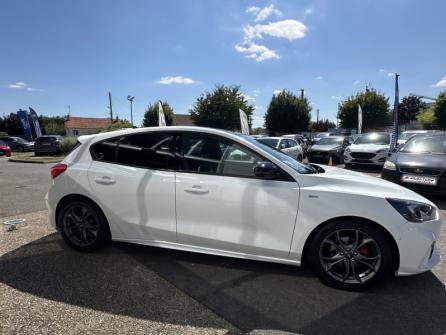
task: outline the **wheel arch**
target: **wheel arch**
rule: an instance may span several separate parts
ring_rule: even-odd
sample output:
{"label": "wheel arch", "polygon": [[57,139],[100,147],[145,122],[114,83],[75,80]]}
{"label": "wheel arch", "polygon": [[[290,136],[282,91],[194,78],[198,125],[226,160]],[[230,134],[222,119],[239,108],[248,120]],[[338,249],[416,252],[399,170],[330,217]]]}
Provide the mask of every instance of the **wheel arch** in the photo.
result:
{"label": "wheel arch", "polygon": [[67,204],[73,201],[84,201],[86,202],[97,209],[103,217],[105,221],[107,228],[108,232],[108,236],[111,237],[111,233],[109,223],[105,214],[101,207],[93,200],[90,198],[84,195],[78,194],[68,194],[63,197],[58,201],[55,212],[55,221],[57,229],[59,229],[59,226],[58,219],[61,209]]}
{"label": "wheel arch", "polygon": [[389,243],[392,253],[393,262],[392,267],[392,271],[396,271],[399,267],[400,259],[399,249],[397,244],[394,238],[390,232],[386,228],[380,224],[374,221],[365,218],[354,216],[342,216],[338,217],[332,218],[323,222],[313,229],[307,238],[305,242],[302,254],[301,261],[302,265],[307,265],[307,257],[310,245],[316,234],[324,227],[328,224],[332,222],[339,221],[360,221],[366,224],[372,225],[380,231],[384,235],[386,239]]}

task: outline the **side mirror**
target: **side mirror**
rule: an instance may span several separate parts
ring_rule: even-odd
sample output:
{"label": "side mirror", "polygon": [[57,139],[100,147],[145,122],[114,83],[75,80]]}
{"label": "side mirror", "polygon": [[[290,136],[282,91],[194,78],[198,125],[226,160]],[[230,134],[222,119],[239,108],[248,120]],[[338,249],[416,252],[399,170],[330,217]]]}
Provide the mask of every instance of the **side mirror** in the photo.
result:
{"label": "side mirror", "polygon": [[259,162],[254,168],[254,172],[255,176],[264,179],[275,179],[281,176],[281,172],[279,168],[274,164],[270,162],[266,161],[262,161],[264,162]]}

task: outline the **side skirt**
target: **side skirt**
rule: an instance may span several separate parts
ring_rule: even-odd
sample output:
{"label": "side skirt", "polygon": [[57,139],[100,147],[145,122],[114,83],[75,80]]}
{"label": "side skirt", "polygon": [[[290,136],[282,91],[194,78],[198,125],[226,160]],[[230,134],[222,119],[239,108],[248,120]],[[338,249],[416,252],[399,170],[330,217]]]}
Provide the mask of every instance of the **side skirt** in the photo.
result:
{"label": "side skirt", "polygon": [[133,239],[127,239],[113,238],[112,240],[114,241],[131,243],[164,248],[172,249],[191,252],[221,256],[237,258],[245,259],[268,262],[278,263],[299,266],[301,265],[301,262],[296,260],[279,258],[264,256],[242,253],[228,251],[216,249],[193,246],[189,245],[170,242],[160,241],[152,241]]}

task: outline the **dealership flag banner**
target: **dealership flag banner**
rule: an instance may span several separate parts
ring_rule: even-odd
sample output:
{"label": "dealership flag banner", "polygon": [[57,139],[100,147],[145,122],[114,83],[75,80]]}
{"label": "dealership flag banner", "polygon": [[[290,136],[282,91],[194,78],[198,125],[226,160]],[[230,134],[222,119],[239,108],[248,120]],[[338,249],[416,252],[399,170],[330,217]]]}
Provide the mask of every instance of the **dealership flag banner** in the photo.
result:
{"label": "dealership flag banner", "polygon": [[159,114],[159,127],[166,127],[166,123],[165,116],[162,106],[161,102],[159,100],[159,112],[158,110]]}
{"label": "dealership flag banner", "polygon": [[391,141],[390,150],[393,151],[396,149],[398,136],[398,111],[399,97],[399,93],[398,80],[399,74],[395,73],[395,97],[393,115],[393,123],[392,136]]}
{"label": "dealership flag banner", "polygon": [[31,133],[31,129],[28,119],[27,111],[23,110],[19,110],[17,113],[17,115],[19,119],[24,130],[24,134],[26,139],[30,141],[32,137]]}
{"label": "dealership flag banner", "polygon": [[241,133],[245,135],[249,135],[249,126],[248,119],[246,114],[243,110],[239,109],[240,120],[241,124]]}
{"label": "dealership flag banner", "polygon": [[38,119],[38,116],[36,112],[30,107],[29,108],[30,114],[35,131],[36,135],[36,137],[41,137],[42,135],[41,129],[40,126]]}
{"label": "dealership flag banner", "polygon": [[362,122],[363,114],[362,109],[359,103],[358,105],[358,132],[356,133],[361,134],[362,132]]}

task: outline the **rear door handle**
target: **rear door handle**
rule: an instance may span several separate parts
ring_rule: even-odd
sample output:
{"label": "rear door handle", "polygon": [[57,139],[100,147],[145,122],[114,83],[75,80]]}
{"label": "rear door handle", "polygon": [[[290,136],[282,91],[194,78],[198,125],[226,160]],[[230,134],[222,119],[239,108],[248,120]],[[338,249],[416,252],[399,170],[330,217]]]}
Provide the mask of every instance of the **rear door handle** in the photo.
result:
{"label": "rear door handle", "polygon": [[113,179],[107,176],[103,176],[103,177],[94,179],[96,183],[103,185],[112,185],[116,183],[117,182]]}
{"label": "rear door handle", "polygon": [[209,190],[207,189],[205,189],[198,185],[195,185],[191,187],[187,187],[183,190],[186,192],[194,194],[205,194],[209,193]]}

